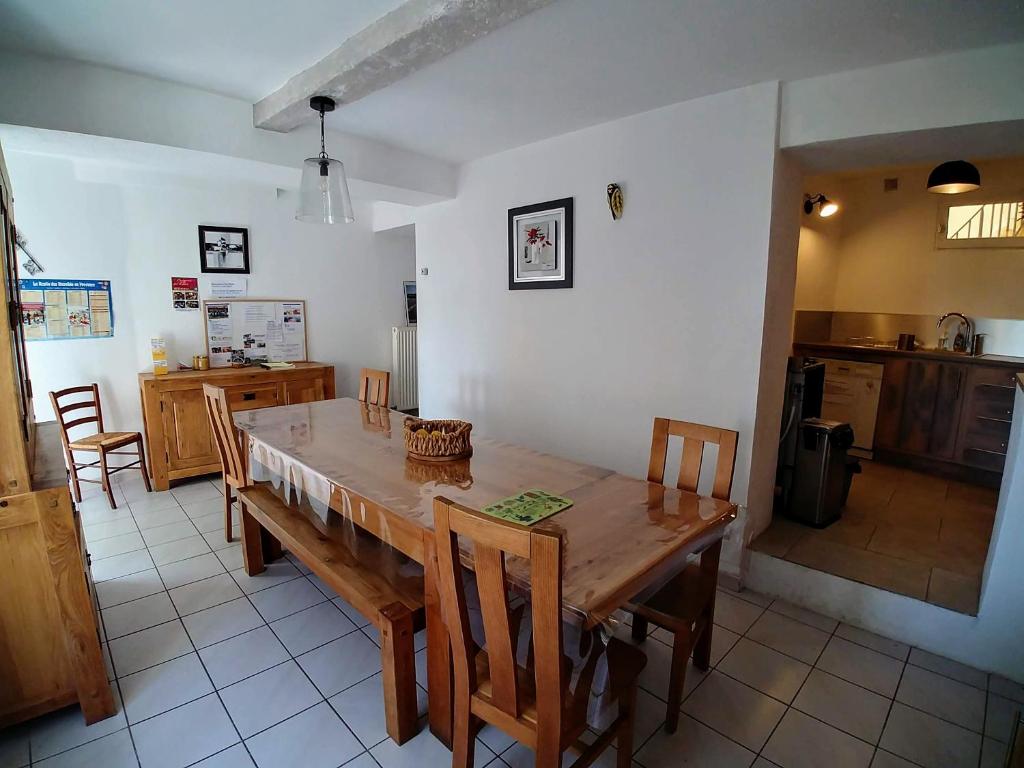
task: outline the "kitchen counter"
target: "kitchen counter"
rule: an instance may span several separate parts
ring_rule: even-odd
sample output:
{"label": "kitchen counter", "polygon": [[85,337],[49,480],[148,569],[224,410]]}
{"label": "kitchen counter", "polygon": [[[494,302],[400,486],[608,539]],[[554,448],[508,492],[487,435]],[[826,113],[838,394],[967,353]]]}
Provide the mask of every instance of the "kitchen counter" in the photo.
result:
{"label": "kitchen counter", "polygon": [[1024,370],[1024,357],[1018,357],[998,355],[988,355],[972,356],[960,353],[936,350],[918,350],[912,351],[898,350],[887,347],[879,347],[836,342],[794,342],[793,347],[795,351],[810,356],[850,355],[860,359],[876,358],[880,361],[889,358],[927,359],[958,362],[966,364],[1008,368]]}

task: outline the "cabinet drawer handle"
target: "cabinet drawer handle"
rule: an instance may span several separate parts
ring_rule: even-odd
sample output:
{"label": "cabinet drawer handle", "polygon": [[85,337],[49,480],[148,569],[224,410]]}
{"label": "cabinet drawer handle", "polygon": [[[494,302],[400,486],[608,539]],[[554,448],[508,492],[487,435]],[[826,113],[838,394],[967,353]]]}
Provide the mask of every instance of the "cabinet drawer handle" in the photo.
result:
{"label": "cabinet drawer handle", "polygon": [[242,400],[247,401],[256,400],[256,392],[247,392],[243,394]]}

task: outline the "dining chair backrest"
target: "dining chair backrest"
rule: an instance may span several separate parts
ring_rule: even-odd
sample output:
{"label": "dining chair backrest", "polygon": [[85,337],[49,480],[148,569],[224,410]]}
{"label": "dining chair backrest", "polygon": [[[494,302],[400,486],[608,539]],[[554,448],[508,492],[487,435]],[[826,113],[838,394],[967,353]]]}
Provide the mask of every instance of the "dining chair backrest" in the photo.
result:
{"label": "dining chair backrest", "polygon": [[652,439],[648,477],[648,481],[663,484],[670,435],[684,439],[676,488],[697,493],[705,445],[709,443],[719,446],[711,494],[713,498],[729,501],[734,473],[738,433],[732,430],[663,418],[655,418]]}
{"label": "dining chair backrest", "polygon": [[360,372],[360,380],[358,397],[359,401],[372,405],[388,407],[389,403],[390,377],[390,371],[364,368]]}
{"label": "dining chair backrest", "polygon": [[[74,387],[48,393],[60,431],[62,440],[66,445],[69,441],[69,430],[79,426],[92,423],[96,423],[96,432],[103,432],[103,418],[98,385],[94,384]],[[61,406],[61,402],[78,394],[84,394],[88,397],[72,400]],[[92,412],[76,413],[82,410],[87,410]]]}
{"label": "dining chair backrest", "polygon": [[[517,663],[517,648],[522,610],[510,610],[505,557],[513,556],[529,562],[532,627],[532,658],[537,716],[538,742],[561,732],[566,683],[562,649],[562,540],[558,534],[508,523],[439,498],[434,501],[435,528],[441,601],[451,639],[456,694],[468,691],[468,695],[480,700],[476,646],[472,635],[460,557],[459,537],[470,543],[481,612],[491,688],[482,707],[495,710],[510,719],[517,719],[523,711],[524,693]],[[494,719],[481,714],[488,722]]]}
{"label": "dining chair backrest", "polygon": [[223,388],[204,383],[203,388],[205,403],[210,422],[211,430],[221,460],[225,483],[235,487],[245,486],[245,466],[239,432],[234,426],[232,413],[227,394]]}

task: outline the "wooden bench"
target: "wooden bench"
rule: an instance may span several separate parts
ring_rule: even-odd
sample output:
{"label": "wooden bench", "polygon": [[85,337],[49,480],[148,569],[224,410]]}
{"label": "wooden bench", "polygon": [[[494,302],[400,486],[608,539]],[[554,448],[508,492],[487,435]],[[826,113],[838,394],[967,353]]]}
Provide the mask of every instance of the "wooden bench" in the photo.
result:
{"label": "wooden bench", "polygon": [[292,553],[378,629],[380,637],[387,733],[400,745],[415,735],[418,711],[415,674],[414,633],[425,626],[423,577],[421,569],[416,575],[398,573],[401,568],[407,571],[416,566],[387,545],[353,525],[333,529],[330,537],[322,532],[303,511],[283,501],[268,484],[259,483],[240,488],[238,494],[241,509],[243,554],[247,573],[252,576],[265,570],[264,549],[264,530]]}

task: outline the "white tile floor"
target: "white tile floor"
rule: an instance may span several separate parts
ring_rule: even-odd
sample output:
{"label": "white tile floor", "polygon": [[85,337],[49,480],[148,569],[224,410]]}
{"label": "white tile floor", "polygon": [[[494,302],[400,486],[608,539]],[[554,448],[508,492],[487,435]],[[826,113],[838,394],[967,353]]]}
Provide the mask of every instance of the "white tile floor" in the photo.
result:
{"label": "white tile floor", "polygon": [[[162,493],[146,494],[137,478],[123,474],[114,511],[94,492],[81,506],[105,628],[105,653],[119,706],[118,715],[86,728],[76,706],[0,732],[0,767],[201,768],[395,768],[450,765],[450,753],[425,730],[402,748],[387,739],[383,720],[379,656],[374,628],[296,561],[282,561],[254,579],[241,572],[240,544],[223,542],[219,486],[203,478]],[[644,645],[649,661],[641,679],[634,762],[637,767],[718,766],[866,768],[1000,766],[1014,711],[1024,707],[1023,686],[758,594],[719,592],[711,672],[690,669],[678,732],[670,737],[661,730],[671,639],[656,630]],[[490,727],[479,738],[476,764],[496,768],[532,766],[532,753]],[[423,684],[424,655],[420,649],[417,674]],[[426,691],[419,689],[421,713],[426,710]],[[610,753],[598,765],[615,764]]]}

